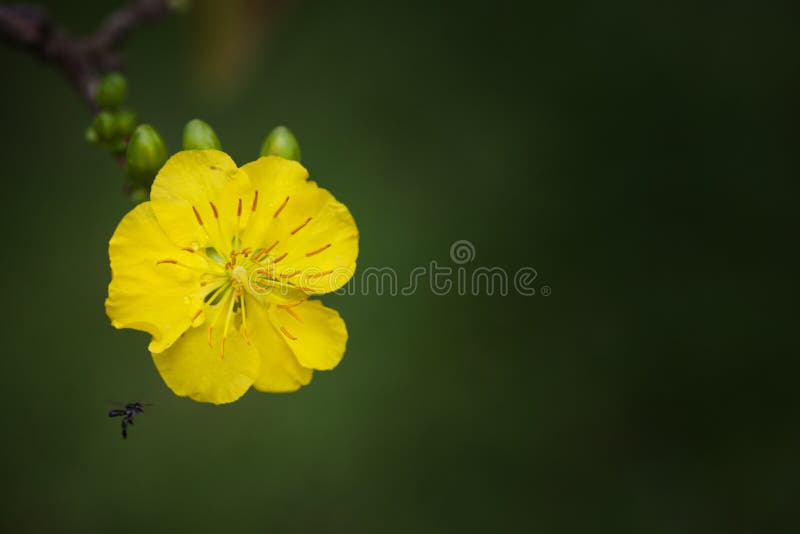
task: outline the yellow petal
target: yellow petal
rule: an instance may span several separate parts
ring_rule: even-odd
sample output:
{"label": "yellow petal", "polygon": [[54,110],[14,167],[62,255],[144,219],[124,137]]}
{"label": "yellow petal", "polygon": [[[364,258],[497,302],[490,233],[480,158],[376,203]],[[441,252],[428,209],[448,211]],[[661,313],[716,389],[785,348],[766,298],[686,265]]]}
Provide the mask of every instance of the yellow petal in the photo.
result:
{"label": "yellow petal", "polygon": [[223,152],[215,150],[190,150],[176,153],[164,165],[154,180],[151,191],[151,201],[155,214],[165,231],[179,247],[190,247],[196,249],[209,245],[217,248],[220,253],[227,257],[238,221],[239,204],[243,205],[242,212],[246,216],[246,206],[253,201],[251,185],[247,174],[238,169],[232,159]]}
{"label": "yellow petal", "polygon": [[271,321],[282,335],[302,366],[320,370],[328,370],[336,367],[344,354],[348,335],[344,321],[336,311],[326,307],[318,300],[307,300],[294,306],[288,305],[281,306],[273,304],[269,309]]}
{"label": "yellow petal", "polygon": [[277,331],[271,322],[265,305],[255,299],[251,298],[246,301],[247,325],[247,336],[260,353],[261,359],[260,373],[253,385],[258,390],[266,392],[289,392],[294,391],[309,383],[312,377],[313,371],[300,365],[295,355],[287,345],[282,334]]}
{"label": "yellow petal", "polygon": [[248,223],[245,239],[246,245],[254,249],[270,248],[269,254],[275,262],[276,274],[284,274],[287,280],[310,294],[328,293],[342,287],[352,276],[355,270],[358,251],[358,231],[352,216],[346,206],[336,200],[330,192],[317,186],[315,182],[307,180],[308,173],[299,163],[272,156],[258,160],[241,167],[249,176],[253,187],[259,191],[259,208]]}
{"label": "yellow petal", "polygon": [[212,347],[208,343],[208,328],[199,327],[190,329],[168,349],[161,353],[152,355],[159,372],[166,383],[174,393],[180,396],[187,396],[197,401],[221,404],[233,402],[242,396],[249,388],[259,374],[260,360],[258,352],[254,346],[247,344],[238,332],[231,332],[225,342],[224,358],[221,356],[220,335],[214,336]]}
{"label": "yellow petal", "polygon": [[203,306],[199,272],[170,263],[157,263],[165,259],[179,261],[185,265],[200,269],[207,268],[207,263],[204,258],[181,250],[173,244],[159,225],[149,201],[140,204],[128,213],[119,224],[109,243],[109,253],[112,272],[106,303],[106,311],[115,328],[132,328],[150,333],[153,337],[149,347],[152,352],[160,352],[167,348],[190,326],[192,319]]}
{"label": "yellow petal", "polygon": [[297,162],[288,160],[275,156],[267,156],[242,166],[241,170],[247,174],[254,189],[259,190],[259,198],[257,204],[257,209],[248,223],[248,227],[245,235],[249,246],[262,245],[251,241],[263,241],[267,232],[272,224],[284,219],[279,218],[288,207],[288,202],[284,202],[287,196],[291,197],[297,195],[306,188],[308,173],[306,169]]}

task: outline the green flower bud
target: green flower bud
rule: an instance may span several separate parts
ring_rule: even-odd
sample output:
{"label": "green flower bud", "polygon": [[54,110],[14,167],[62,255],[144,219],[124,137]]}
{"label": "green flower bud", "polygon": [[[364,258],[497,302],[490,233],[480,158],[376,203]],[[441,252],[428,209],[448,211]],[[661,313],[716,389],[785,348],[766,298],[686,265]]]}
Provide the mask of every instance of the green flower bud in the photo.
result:
{"label": "green flower bud", "polygon": [[162,138],[152,125],[142,124],[137,127],[133,133],[128,144],[126,157],[128,173],[131,179],[138,184],[149,186],[158,171],[167,159],[166,148]]}
{"label": "green flower bud", "polygon": [[142,202],[147,201],[149,196],[149,192],[146,188],[142,187],[133,187],[130,192],[130,199],[134,204],[138,204]]}
{"label": "green flower bud", "polygon": [[127,94],[127,81],[121,74],[113,73],[104,77],[100,82],[98,87],[96,99],[99,106],[105,109],[115,109],[121,106],[125,101]]}
{"label": "green flower bud", "polygon": [[172,10],[177,13],[186,13],[191,7],[191,0],[167,0],[167,6]]}
{"label": "green flower bud", "polygon": [[115,122],[113,114],[107,111],[104,111],[97,114],[94,119],[91,127],[95,132],[99,140],[103,142],[107,142],[111,140],[115,137]]}
{"label": "green flower bud", "polygon": [[114,126],[115,133],[120,137],[125,138],[131,135],[136,127],[137,117],[135,112],[127,110],[123,110],[114,114],[115,123]]}
{"label": "green flower bud", "polygon": [[95,144],[99,143],[99,137],[97,132],[92,125],[86,129],[85,136],[86,141],[91,144]]}
{"label": "green flower bud", "polygon": [[199,119],[193,119],[186,124],[183,133],[183,147],[185,150],[202,149],[221,149],[221,145],[219,140],[213,129],[205,122]]}
{"label": "green flower bud", "polygon": [[110,145],[109,149],[112,155],[118,156],[122,156],[126,153],[127,145],[125,140],[120,139],[114,142]]}
{"label": "green flower bud", "polygon": [[271,131],[262,144],[261,152],[261,156],[276,155],[291,160],[300,161],[301,157],[300,148],[296,138],[289,129],[283,126],[278,126]]}

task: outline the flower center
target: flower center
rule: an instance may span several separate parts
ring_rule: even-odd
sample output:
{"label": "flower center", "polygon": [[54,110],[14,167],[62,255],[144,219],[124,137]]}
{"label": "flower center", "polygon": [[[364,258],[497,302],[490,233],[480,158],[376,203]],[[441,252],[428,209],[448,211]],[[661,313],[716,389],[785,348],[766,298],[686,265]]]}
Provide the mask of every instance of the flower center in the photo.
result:
{"label": "flower center", "polygon": [[[202,309],[198,310],[192,318],[193,322],[198,321],[204,313],[208,330],[208,345],[212,348],[217,326],[222,320],[222,335],[220,339],[220,356],[224,358],[226,340],[232,323],[238,323],[243,337],[248,344],[246,315],[247,307],[245,296],[250,293],[250,303],[263,302],[263,297],[267,295],[281,307],[295,305],[307,298],[307,290],[304,286],[299,271],[289,268],[279,268],[277,264],[287,257],[288,251],[282,253],[272,252],[281,241],[275,241],[267,246],[251,248],[243,246],[242,239],[258,208],[258,191],[255,190],[251,204],[238,197],[231,215],[235,222],[230,236],[230,224],[225,230],[220,218],[220,209],[210,200],[208,208],[192,205],[192,216],[208,237],[206,249],[195,246],[182,250],[203,256],[209,261],[207,267],[190,266],[171,258],[160,260],[156,264],[173,264],[203,273],[199,282],[205,293]],[[307,217],[288,232],[290,237],[304,229],[311,221],[312,217]],[[290,199],[288,195],[275,212],[264,215],[273,219],[280,217]],[[326,250],[332,245],[328,244],[305,253],[308,258]],[[246,218],[242,220],[243,211],[250,211]],[[318,275],[331,273],[327,270]]]}
{"label": "flower center", "polygon": [[230,276],[234,289],[237,289],[243,286],[247,288],[248,276],[248,271],[244,266],[240,265],[235,265],[232,270]]}

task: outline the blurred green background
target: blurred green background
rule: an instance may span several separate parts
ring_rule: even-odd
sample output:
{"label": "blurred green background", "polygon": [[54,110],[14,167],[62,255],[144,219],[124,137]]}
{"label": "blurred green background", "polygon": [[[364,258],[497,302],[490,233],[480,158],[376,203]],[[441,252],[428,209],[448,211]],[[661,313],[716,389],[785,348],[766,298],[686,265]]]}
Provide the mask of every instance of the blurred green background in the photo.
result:
{"label": "blurred green background", "polygon": [[[448,266],[450,243],[463,238],[473,243],[478,256],[467,266],[534,267],[551,296],[436,296],[424,288],[410,296],[329,296],[324,300],[345,317],[351,338],[342,364],[294,395],[250,393],[234,404],[217,408],[176,397],[164,386],[146,350],[146,334],[112,330],[102,308],[110,276],[106,241],[131,204],[121,192],[122,172],[112,159],[82,140],[91,115],[55,70],[16,50],[0,47],[3,273],[2,352],[2,528],[4,532],[648,532],[796,532],[800,473],[796,295],[798,78],[796,9],[779,3],[620,2],[553,3],[304,2],[268,6],[248,1],[200,3],[189,13],[137,31],[126,47],[131,104],[177,149],[183,124],[195,116],[210,122],[237,163],[251,161],[271,127],[287,123],[299,138],[310,174],[351,208],[361,231],[360,267],[393,267],[402,277],[433,260]],[[90,32],[108,12],[112,3],[43,2],[71,31]],[[111,400],[154,402],[124,441],[105,413]]]}

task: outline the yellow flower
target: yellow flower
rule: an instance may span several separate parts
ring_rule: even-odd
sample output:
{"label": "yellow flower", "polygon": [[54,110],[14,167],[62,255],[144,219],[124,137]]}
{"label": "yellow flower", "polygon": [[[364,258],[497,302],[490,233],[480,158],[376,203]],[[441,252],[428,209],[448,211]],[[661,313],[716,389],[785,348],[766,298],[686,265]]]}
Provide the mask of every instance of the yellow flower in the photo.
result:
{"label": "yellow flower", "polygon": [[358,251],[358,230],[347,208],[309,178],[301,164],[270,155],[239,168],[226,153],[214,150],[180,151],[167,161],[153,182],[150,201],[138,205],[123,218],[109,242],[112,277],[105,309],[115,327],[139,329],[152,335],[149,348],[157,368],[167,385],[178,395],[218,404],[235,401],[251,387],[264,392],[289,392],[309,383],[314,370],[334,369],[344,354],[348,334],[340,314],[308,296],[328,293],[342,287],[354,273]]}

